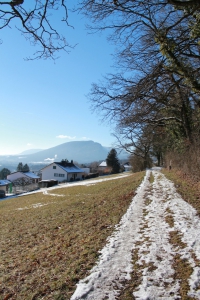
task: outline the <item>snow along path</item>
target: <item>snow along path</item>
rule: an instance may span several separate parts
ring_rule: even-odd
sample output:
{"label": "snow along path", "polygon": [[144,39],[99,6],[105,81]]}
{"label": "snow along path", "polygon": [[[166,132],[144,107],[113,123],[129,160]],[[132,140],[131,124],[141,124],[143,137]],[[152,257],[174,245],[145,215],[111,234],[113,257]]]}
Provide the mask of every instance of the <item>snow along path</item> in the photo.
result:
{"label": "snow along path", "polygon": [[33,191],[27,192],[25,192],[21,194],[11,194],[7,196],[4,198],[0,198],[0,201],[21,197],[32,194],[39,193],[43,192],[44,195],[61,196],[63,195],[55,194],[50,194],[49,191],[56,189],[74,187],[72,186],[87,185],[85,186],[93,185],[100,182],[112,180],[116,180],[120,178],[124,178],[125,177],[130,176],[131,173],[127,172],[124,173],[120,173],[118,174],[114,177],[104,176],[106,177],[99,177],[96,179],[87,179],[79,181],[72,182],[60,183],[57,185],[47,188],[41,188]]}
{"label": "snow along path", "polygon": [[[149,181],[150,171],[147,171],[145,178],[136,193],[129,208],[114,232],[112,236],[108,239],[108,244],[99,252],[101,253],[98,261],[91,271],[89,276],[79,282],[76,290],[70,300],[76,300],[85,299],[90,300],[117,299],[117,297],[123,289],[124,283],[131,279],[131,272],[135,269],[140,271],[140,279],[138,284],[132,292],[135,299],[148,300],[174,300],[181,299],[180,292],[180,282],[174,279],[175,270],[173,268],[174,256],[178,254],[183,259],[189,263],[193,269],[193,273],[188,280],[189,288],[188,295],[194,299],[200,299],[200,268],[198,264],[200,257],[200,220],[196,213],[195,209],[187,203],[177,194],[173,183],[165,178],[163,174],[157,171],[152,171],[155,180],[151,185]],[[181,248],[175,245],[170,243],[170,232],[179,232],[182,241]],[[138,260],[132,263],[132,258],[133,252],[137,254]],[[173,220],[173,228],[166,220],[170,216]]]}

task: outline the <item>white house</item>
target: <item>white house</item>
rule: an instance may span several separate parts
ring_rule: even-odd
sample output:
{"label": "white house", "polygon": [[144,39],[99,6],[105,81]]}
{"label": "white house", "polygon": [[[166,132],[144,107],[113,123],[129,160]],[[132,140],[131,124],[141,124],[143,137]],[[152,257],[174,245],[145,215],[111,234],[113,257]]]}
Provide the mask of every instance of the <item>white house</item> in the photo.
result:
{"label": "white house", "polygon": [[71,163],[64,161],[60,161],[62,162],[55,162],[41,169],[42,179],[43,180],[56,180],[59,182],[64,182],[68,181],[81,180],[83,175],[84,175],[84,171],[80,168],[74,165],[72,160]]}
{"label": "white house", "polygon": [[108,166],[107,165],[106,161],[102,161],[99,165],[100,168],[104,168]]}
{"label": "white house", "polygon": [[109,174],[111,172],[112,168],[107,166],[107,165],[106,161],[104,161],[100,163],[98,167],[98,172],[101,174]]}
{"label": "white house", "polygon": [[31,179],[31,181],[35,183],[39,182],[40,177],[35,174],[31,172],[26,172],[16,171],[18,172],[14,172],[9,175],[7,175],[7,179],[11,181],[12,182],[19,179],[23,178],[27,179]]}
{"label": "white house", "polygon": [[125,171],[131,171],[132,169],[132,167],[129,162],[128,162],[124,164],[124,167]]}

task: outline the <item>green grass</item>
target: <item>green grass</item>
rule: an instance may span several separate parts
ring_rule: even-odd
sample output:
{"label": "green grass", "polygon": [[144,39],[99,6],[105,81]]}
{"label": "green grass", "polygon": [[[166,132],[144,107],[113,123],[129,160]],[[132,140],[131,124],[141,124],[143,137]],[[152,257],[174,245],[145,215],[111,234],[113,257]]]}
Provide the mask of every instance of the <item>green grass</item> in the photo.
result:
{"label": "green grass", "polygon": [[[133,174],[127,177],[98,183],[94,185],[86,186],[72,186],[68,188],[62,188],[51,191],[49,193],[60,195],[59,197],[38,193],[0,202],[0,221],[1,225],[0,246],[1,257],[0,272],[0,299],[21,299],[19,300],[54,299],[61,300],[70,298],[76,287],[76,283],[82,278],[86,276],[94,265],[98,257],[99,251],[106,243],[107,237],[113,232],[114,228],[128,208],[135,190],[141,182],[144,176],[144,172]],[[36,205],[40,202],[40,206]]]}

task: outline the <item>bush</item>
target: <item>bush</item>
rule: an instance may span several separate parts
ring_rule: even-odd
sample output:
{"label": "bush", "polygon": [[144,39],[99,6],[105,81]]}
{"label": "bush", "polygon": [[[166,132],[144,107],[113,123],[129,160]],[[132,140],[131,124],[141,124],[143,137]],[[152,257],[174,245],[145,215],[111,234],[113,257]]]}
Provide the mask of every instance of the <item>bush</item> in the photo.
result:
{"label": "bush", "polygon": [[85,179],[87,179],[99,177],[99,173],[91,173],[87,175],[86,174]]}
{"label": "bush", "polygon": [[167,152],[165,156],[165,167],[169,168],[169,165],[170,167],[178,169],[187,174],[190,174],[198,178],[200,178],[200,142],[195,141],[193,144],[185,145],[186,146],[181,148],[181,151],[175,151],[177,150]]}
{"label": "bush", "polygon": [[0,198],[4,198],[5,196],[5,191],[4,190],[0,190]]}
{"label": "bush", "polygon": [[99,177],[99,173],[91,173],[90,176],[90,178],[94,178]]}

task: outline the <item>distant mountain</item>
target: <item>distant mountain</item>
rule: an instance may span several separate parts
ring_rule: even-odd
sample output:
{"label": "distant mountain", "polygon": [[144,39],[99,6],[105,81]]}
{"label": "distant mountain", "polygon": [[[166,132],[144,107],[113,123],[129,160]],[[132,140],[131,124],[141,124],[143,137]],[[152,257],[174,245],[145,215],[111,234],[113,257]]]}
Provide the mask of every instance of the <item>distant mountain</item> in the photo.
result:
{"label": "distant mountain", "polygon": [[[0,162],[16,164],[20,162],[30,164],[42,164],[46,163],[46,164],[50,163],[54,161],[60,161],[63,159],[67,159],[70,161],[72,160],[81,164],[97,161],[105,160],[111,148],[109,147],[104,147],[99,143],[92,141],[73,141],[71,142],[63,143],[63,144],[44,150],[31,154],[21,155],[23,154],[12,156],[0,156]],[[123,152],[118,154],[118,159],[127,159],[128,155],[124,150]]]}
{"label": "distant mountain", "polygon": [[44,149],[28,149],[30,150],[26,150],[18,154],[21,155],[27,155],[36,153],[43,150]]}

